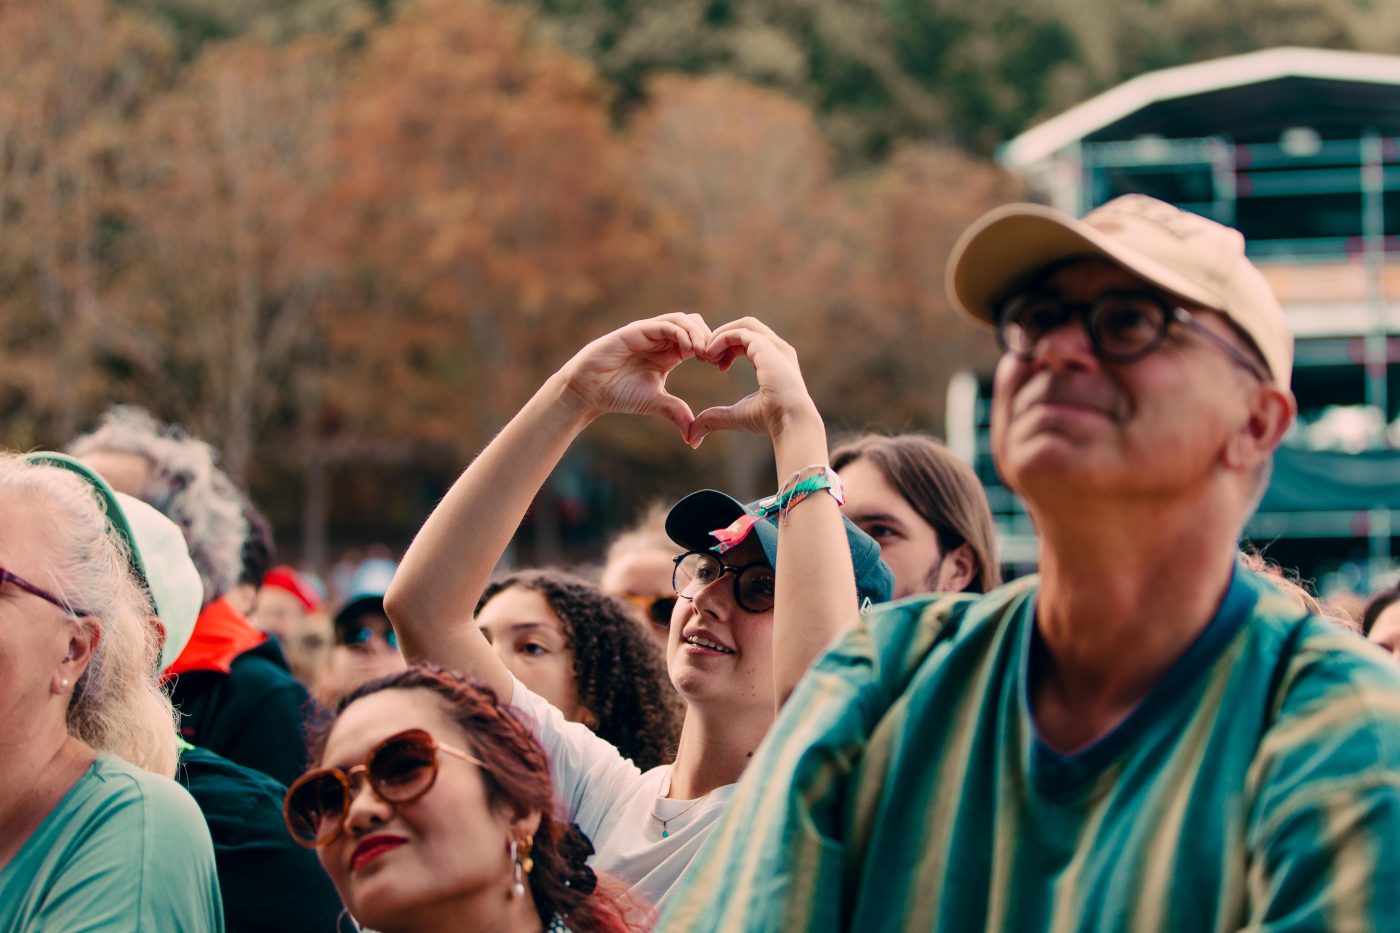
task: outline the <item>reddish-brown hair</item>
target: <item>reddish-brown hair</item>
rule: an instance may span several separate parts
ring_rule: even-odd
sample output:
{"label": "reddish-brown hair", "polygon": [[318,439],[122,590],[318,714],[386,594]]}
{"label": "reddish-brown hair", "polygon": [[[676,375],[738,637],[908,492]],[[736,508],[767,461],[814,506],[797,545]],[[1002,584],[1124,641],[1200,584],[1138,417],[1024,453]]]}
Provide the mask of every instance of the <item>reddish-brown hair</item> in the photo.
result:
{"label": "reddish-brown hair", "polygon": [[[532,895],[543,926],[547,929],[556,914],[566,920],[571,929],[623,933],[646,929],[646,921],[637,919],[644,912],[615,881],[599,879],[585,863],[594,847],[577,826],[556,816],[554,790],[546,754],[527,728],[500,703],[491,689],[436,666],[421,665],[364,684],[346,696],[337,706],[337,716],[357,700],[382,691],[424,689],[444,700],[448,713],[466,734],[470,751],[485,764],[482,772],[491,805],[519,817],[538,812],[540,816],[531,853],[534,863],[529,879]],[[319,760],[325,744],[322,740],[316,756]]]}

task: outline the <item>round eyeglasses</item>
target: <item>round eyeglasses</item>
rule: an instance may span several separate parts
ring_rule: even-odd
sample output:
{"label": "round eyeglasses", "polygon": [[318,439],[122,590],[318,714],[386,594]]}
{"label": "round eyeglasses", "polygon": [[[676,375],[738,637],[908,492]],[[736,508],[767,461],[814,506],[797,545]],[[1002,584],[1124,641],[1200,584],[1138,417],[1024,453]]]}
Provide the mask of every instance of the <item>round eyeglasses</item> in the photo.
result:
{"label": "round eyeglasses", "polygon": [[1265,382],[1270,381],[1268,374],[1248,354],[1196,320],[1190,313],[1155,293],[1138,291],[1115,291],[1106,293],[1089,302],[1069,302],[1056,292],[1034,291],[1012,295],[1000,304],[996,317],[998,342],[1004,351],[1023,360],[1031,360],[1047,334],[1077,317],[1088,334],[1096,356],[1109,362],[1130,363],[1143,358],[1161,346],[1172,324],[1181,324],[1211,342],[1234,362]]}
{"label": "round eyeglasses", "polygon": [[291,785],[284,798],[284,819],[294,841],[307,848],[326,846],[340,836],[356,791],[357,780],[362,774],[378,798],[392,804],[407,804],[423,796],[435,783],[439,764],[438,751],[485,768],[484,763],[468,753],[437,742],[425,729],[410,729],[391,736],[375,747],[366,763],[355,766],[346,771],[336,768],[317,769],[304,774]]}
{"label": "round eyeglasses", "polygon": [[761,613],[771,610],[774,604],[775,574],[766,561],[759,561],[737,567],[725,565],[714,553],[691,551],[675,557],[672,584],[680,598],[691,599],[702,589],[727,574],[733,574],[734,599],[741,608],[752,613]]}

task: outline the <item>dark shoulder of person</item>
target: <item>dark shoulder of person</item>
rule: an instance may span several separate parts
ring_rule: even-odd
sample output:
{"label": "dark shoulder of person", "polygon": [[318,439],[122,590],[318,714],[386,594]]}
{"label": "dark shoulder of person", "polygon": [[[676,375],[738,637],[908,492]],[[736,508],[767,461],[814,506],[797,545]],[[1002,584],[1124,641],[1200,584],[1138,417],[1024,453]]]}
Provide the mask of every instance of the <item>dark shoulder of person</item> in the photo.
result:
{"label": "dark shoulder of person", "polygon": [[293,677],[276,642],[271,639],[233,658],[229,675],[210,671],[193,671],[178,676],[171,697],[182,715],[181,732],[186,740],[289,785],[307,766],[307,727],[322,714],[304,686]]}
{"label": "dark shoulder of person", "polygon": [[199,747],[182,751],[177,777],[202,810],[213,841],[227,931],[334,931],[343,909],[339,897],[313,852],[293,842],[282,819],[283,786],[266,775]]}

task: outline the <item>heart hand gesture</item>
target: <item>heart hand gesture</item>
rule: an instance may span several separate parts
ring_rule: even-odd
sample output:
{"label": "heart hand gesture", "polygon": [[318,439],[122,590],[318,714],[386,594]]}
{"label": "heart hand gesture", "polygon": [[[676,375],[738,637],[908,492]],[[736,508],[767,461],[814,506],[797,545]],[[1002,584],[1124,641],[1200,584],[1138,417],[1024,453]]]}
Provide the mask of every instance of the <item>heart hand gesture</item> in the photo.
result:
{"label": "heart hand gesture", "polygon": [[665,381],[670,372],[684,360],[697,356],[710,340],[710,330],[698,314],[671,313],[627,325],[588,344],[566,364],[561,373],[564,379],[562,397],[568,406],[590,421],[606,413],[658,415],[674,422],[684,438],[688,436],[694,417],[689,405],[666,390]]}
{"label": "heart hand gesture", "polygon": [[691,447],[697,447],[706,435],[715,431],[728,430],[769,435],[776,443],[795,418],[814,417],[820,425],[820,417],[805,385],[795,350],[764,323],[751,317],[727,323],[714,331],[708,342],[696,356],[727,372],[740,355],[746,356],[755,367],[759,389],[732,405],[708,408],[694,419],[686,438]]}

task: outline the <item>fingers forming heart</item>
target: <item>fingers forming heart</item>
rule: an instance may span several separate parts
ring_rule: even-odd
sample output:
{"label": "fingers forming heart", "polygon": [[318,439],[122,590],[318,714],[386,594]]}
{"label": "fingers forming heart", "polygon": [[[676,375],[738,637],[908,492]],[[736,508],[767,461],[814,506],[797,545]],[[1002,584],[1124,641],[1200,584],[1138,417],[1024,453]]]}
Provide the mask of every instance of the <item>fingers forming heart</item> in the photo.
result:
{"label": "fingers forming heart", "polygon": [[681,433],[682,438],[688,440],[691,431],[696,420],[690,407],[685,401],[669,393],[663,387],[658,393],[655,403],[658,409],[655,413],[667,418],[673,422]]}
{"label": "fingers forming heart", "polygon": [[[811,405],[793,349],[762,322],[750,317],[733,321],[712,332],[698,315],[676,313],[634,323],[597,342],[598,350],[590,354],[587,347],[582,355],[588,360],[578,381],[585,386],[581,394],[601,400],[594,410],[660,415],[674,422],[686,444],[696,449],[709,433],[723,431],[764,434],[796,405]],[[673,369],[692,357],[727,373],[741,356],[753,362],[760,389],[732,404],[708,408],[696,417],[686,402],[667,391],[665,383]]]}
{"label": "fingers forming heart", "polygon": [[694,449],[698,448],[708,434],[718,431],[735,431],[743,433],[767,433],[757,391],[732,404],[708,408],[695,418],[685,437],[686,443]]}

